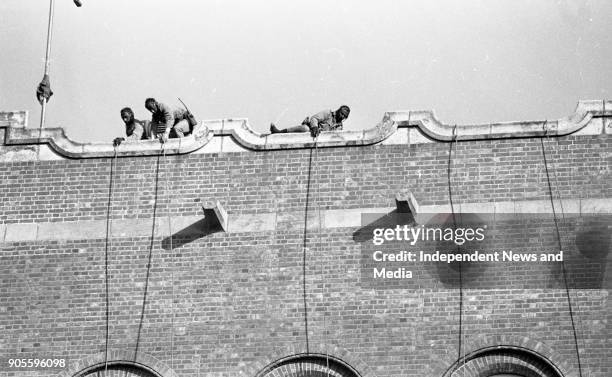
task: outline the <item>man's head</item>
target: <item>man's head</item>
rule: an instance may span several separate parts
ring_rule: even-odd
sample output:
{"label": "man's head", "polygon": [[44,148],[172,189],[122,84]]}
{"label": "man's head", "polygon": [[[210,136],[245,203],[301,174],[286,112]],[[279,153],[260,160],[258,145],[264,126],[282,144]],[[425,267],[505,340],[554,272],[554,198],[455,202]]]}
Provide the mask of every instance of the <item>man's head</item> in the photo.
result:
{"label": "man's head", "polygon": [[120,114],[122,119],[126,125],[132,122],[134,118],[134,114],[131,108],[127,107],[121,109]]}
{"label": "man's head", "polygon": [[157,101],[153,98],[147,98],[145,102],[145,108],[148,110],[152,113],[156,112],[158,109],[157,105]]}
{"label": "man's head", "polygon": [[350,108],[344,104],[337,109],[335,113],[335,117],[337,122],[341,122],[346,119],[347,119],[350,113]]}

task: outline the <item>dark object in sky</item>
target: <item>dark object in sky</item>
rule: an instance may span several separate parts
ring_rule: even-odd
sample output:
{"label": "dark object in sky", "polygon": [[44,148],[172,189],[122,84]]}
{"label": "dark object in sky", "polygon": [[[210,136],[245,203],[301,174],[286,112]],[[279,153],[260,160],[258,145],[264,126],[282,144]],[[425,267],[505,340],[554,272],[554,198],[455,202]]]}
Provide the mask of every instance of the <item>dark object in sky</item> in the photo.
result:
{"label": "dark object in sky", "polygon": [[51,89],[49,77],[46,73],[38,86],[36,91],[36,95],[38,100],[41,105],[43,104],[43,100],[46,102],[48,102],[53,93]]}
{"label": "dark object in sky", "polygon": [[81,7],[82,6],[82,2],[79,0],[74,0],[74,2],[77,7]]}

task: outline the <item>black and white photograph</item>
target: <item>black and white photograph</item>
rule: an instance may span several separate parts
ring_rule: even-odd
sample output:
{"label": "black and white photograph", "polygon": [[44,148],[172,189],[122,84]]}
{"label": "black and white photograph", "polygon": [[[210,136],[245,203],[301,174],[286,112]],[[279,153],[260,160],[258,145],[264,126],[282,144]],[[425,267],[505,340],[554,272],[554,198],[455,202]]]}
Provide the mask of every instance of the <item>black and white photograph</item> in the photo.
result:
{"label": "black and white photograph", "polygon": [[381,0],[377,1],[183,0],[3,0],[0,4],[0,302],[0,377],[612,377],[612,2],[605,0]]}

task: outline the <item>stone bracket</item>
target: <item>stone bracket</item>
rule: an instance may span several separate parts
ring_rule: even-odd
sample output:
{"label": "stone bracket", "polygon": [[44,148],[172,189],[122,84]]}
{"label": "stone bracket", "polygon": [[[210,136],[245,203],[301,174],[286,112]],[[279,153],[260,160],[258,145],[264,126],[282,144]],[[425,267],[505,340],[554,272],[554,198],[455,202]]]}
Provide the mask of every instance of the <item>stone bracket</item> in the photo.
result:
{"label": "stone bracket", "polygon": [[203,201],[202,208],[204,212],[204,216],[207,221],[210,221],[211,224],[217,224],[222,228],[224,232],[228,232],[228,214],[219,201],[211,202],[213,201]]}

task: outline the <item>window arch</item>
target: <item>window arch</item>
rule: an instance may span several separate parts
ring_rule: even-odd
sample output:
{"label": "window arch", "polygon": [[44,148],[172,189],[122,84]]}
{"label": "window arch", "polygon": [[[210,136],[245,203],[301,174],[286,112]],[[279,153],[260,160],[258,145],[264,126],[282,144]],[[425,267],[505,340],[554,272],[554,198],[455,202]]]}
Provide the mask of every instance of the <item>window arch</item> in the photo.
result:
{"label": "window arch", "polygon": [[534,352],[529,350],[516,347],[496,347],[494,348],[481,350],[467,356],[458,362],[445,373],[444,377],[564,377],[559,370],[549,360]]}
{"label": "window arch", "polygon": [[269,365],[256,375],[258,377],[362,377],[357,371],[345,362],[332,356],[307,354],[309,355],[296,355],[283,359],[277,361]]}
{"label": "window arch", "polygon": [[76,377],[160,377],[158,374],[138,366],[125,363],[118,363],[105,366],[104,364],[95,366],[87,369],[74,376]]}
{"label": "window arch", "polygon": [[148,354],[141,352],[135,355],[133,351],[125,349],[109,349],[108,352],[101,352],[87,356],[70,364],[68,368],[61,372],[57,377],[177,377],[176,373],[167,365],[163,362]]}

